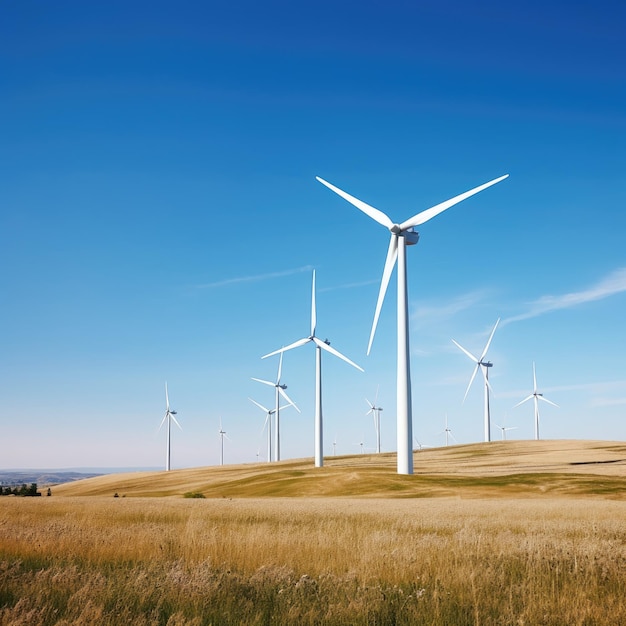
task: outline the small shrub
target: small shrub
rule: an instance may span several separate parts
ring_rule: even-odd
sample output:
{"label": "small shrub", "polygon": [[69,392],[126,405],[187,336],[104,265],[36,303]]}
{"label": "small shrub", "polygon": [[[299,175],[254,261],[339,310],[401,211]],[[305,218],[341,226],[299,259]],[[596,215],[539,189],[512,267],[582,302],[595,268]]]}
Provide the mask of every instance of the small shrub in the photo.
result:
{"label": "small shrub", "polygon": [[206,497],[201,493],[199,492],[187,492],[185,493],[184,494],[184,498],[200,498],[202,499]]}

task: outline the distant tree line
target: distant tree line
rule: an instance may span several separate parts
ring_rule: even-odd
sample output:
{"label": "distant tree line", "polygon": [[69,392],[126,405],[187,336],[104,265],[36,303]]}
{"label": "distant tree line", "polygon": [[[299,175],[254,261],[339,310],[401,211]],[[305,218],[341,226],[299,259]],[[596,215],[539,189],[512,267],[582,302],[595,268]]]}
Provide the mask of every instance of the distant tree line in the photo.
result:
{"label": "distant tree line", "polygon": [[38,492],[37,483],[31,483],[30,487],[23,483],[21,486],[0,486],[0,495],[5,496],[13,495],[18,496],[38,496],[42,495]]}

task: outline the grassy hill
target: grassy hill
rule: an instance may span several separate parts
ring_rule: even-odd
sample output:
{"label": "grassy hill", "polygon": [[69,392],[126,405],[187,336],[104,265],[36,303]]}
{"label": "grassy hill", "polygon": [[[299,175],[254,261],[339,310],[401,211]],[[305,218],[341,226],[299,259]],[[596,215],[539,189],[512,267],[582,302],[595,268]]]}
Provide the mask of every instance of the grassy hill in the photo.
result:
{"label": "grassy hill", "polygon": [[267,463],[233,465],[164,471],[106,475],[57,486],[53,490],[53,496],[114,496],[143,497],[182,496],[193,491],[209,498],[309,497],[362,497],[409,498],[452,496],[467,497],[539,497],[543,495],[582,496],[594,495],[605,498],[626,499],[626,442],[566,440],[524,441],[516,440],[452,446],[414,452],[414,475],[408,476],[396,474],[396,453],[326,457],[324,468],[315,468],[311,458]]}

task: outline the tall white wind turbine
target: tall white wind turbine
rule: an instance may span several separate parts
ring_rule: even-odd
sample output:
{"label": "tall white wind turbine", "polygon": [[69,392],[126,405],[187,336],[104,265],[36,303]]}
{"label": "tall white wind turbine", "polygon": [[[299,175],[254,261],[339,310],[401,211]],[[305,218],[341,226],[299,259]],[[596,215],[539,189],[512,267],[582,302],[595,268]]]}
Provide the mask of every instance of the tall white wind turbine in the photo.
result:
{"label": "tall white wind turbine", "polygon": [[[280,401],[280,394],[292,406],[300,413],[300,410],[287,395],[285,391],[287,385],[281,383],[283,353],[280,351],[280,355],[276,382],[268,381],[256,378],[252,378],[252,380],[271,386],[275,388],[275,407],[274,411],[275,417],[275,460],[280,461]],[[271,437],[271,419],[268,425],[268,437]],[[268,450],[268,460],[271,460],[271,446]]]}
{"label": "tall white wind turbine", "polygon": [[507,174],[418,213],[400,224],[394,222],[383,212],[350,195],[319,177],[315,178],[320,182],[389,230],[391,235],[367,351],[369,355],[383,301],[394,266],[398,262],[397,280],[398,284],[397,293],[397,473],[402,474],[413,474],[412,421],[409,333],[406,254],[406,246],[417,244],[420,235],[414,229],[454,205],[507,178]]}
{"label": "tall white wind turbine", "polygon": [[489,392],[491,388],[488,378],[488,374],[489,368],[494,364],[485,360],[486,355],[489,348],[500,319],[498,318],[491,333],[480,358],[476,357],[453,339],[453,343],[467,355],[476,365],[474,369],[464,396],[463,401],[464,402],[479,369],[481,370],[484,380],[484,441],[487,442],[491,441]]}
{"label": "tall white wind turbine", "polygon": [[514,406],[514,408],[533,398],[534,400],[534,411],[535,433],[535,440],[539,440],[539,417],[538,400],[540,399],[558,408],[558,405],[544,397],[543,394],[537,391],[537,385],[535,364],[533,361],[533,393],[532,393]]}
{"label": "tall white wind turbine", "polygon": [[380,438],[381,440],[380,433],[381,426],[380,419],[380,413],[384,408],[377,406],[377,400],[379,388],[377,387],[374,403],[371,403],[366,397],[366,403],[370,406],[370,410],[365,415],[373,414],[376,436],[376,453],[381,453]]}
{"label": "tall white wind turbine", "polygon": [[164,423],[167,423],[166,430],[167,434],[166,443],[166,461],[165,470],[169,472],[171,467],[170,460],[171,422],[173,421],[182,431],[182,428],[174,416],[178,413],[170,409],[169,402],[167,381],[165,384],[166,408],[166,412],[160,425],[159,430],[161,429]]}
{"label": "tall white wind turbine", "polygon": [[316,368],[315,391],[315,467],[323,467],[323,428],[322,405],[321,357],[322,349],[343,360],[360,371],[364,371],[361,367],[356,364],[332,347],[327,339],[322,341],[315,335],[316,325],[315,270],[313,270],[311,320],[310,335],[284,347],[263,356],[262,358],[266,358],[306,344],[312,342],[316,348]]}

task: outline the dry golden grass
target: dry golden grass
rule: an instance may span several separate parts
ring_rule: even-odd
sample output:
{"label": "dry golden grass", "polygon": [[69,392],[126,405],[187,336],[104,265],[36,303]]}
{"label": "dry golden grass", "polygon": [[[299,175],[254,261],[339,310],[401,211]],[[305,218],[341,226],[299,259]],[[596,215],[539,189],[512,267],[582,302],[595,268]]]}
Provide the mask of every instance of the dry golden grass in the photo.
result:
{"label": "dry golden grass", "polygon": [[[105,477],[54,489],[52,498],[1,498],[0,503],[0,625],[132,624],[159,625],[257,624],[392,625],[604,625],[626,624],[626,504],[621,476],[623,444],[590,442],[507,442],[428,451],[416,454],[416,476],[395,477],[395,458],[361,457],[330,459],[322,471],[307,468],[308,461]],[[225,497],[194,499],[149,496],[151,488],[172,497],[192,490]],[[273,475],[280,495],[313,494],[317,497],[269,497]],[[112,490],[143,497],[112,498]],[[511,496],[520,483],[521,497]]]}
{"label": "dry golden grass", "polygon": [[464,497],[531,497],[545,495],[597,495],[604,497],[622,498],[626,493],[626,444],[618,442],[558,441],[509,441],[444,447],[414,453],[414,476],[403,476],[396,474],[396,454],[326,457],[324,468],[314,468],[312,459],[289,460],[271,464],[265,463],[104,476],[59,486],[54,489],[55,496],[91,495],[164,496],[181,496],[187,492],[197,492],[209,497],[339,497],[346,496],[369,497],[427,497],[460,495]]}

